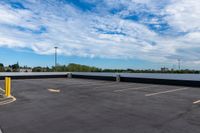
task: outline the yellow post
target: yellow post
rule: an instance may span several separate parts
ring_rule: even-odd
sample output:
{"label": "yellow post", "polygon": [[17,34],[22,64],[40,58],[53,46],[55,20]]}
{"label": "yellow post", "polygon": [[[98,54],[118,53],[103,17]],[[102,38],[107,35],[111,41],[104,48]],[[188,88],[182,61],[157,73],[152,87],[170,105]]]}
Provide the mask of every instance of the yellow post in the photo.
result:
{"label": "yellow post", "polygon": [[11,97],[11,78],[9,77],[5,77],[5,96],[9,97],[10,95]]}

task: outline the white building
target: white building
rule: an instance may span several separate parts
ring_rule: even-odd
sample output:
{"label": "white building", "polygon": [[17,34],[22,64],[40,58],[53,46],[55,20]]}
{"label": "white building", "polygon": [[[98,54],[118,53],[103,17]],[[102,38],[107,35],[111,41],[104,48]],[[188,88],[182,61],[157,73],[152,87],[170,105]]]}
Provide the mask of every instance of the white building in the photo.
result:
{"label": "white building", "polygon": [[30,68],[21,68],[20,67],[19,72],[32,72],[32,69]]}

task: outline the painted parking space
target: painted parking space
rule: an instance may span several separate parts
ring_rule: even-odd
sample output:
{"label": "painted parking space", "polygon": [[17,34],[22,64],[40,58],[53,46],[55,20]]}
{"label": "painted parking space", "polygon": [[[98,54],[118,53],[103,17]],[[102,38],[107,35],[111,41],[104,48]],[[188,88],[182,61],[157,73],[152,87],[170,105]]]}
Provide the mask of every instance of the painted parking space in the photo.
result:
{"label": "painted parking space", "polygon": [[[130,133],[134,132],[138,133],[150,131],[159,133],[167,129],[168,133],[172,133],[175,131],[178,133],[189,133],[191,130],[200,131],[200,127],[195,125],[199,122],[198,116],[200,93],[199,88],[194,88],[184,89],[184,87],[176,86],[157,85],[147,84],[127,83],[81,79],[47,79],[37,80],[13,80],[12,91],[13,95],[17,98],[16,102],[4,106],[0,106],[0,125],[6,133],[39,132],[37,133],[44,132],[52,133],[56,132],[63,133],[67,132],[74,133],[84,132],[87,133],[98,133],[102,132],[107,133],[122,133],[120,132]],[[179,131],[179,125],[184,125],[183,130]],[[152,96],[144,96],[147,94]]]}
{"label": "painted parking space", "polygon": [[189,89],[188,87],[184,87],[177,89],[173,89],[165,91],[162,91],[154,93],[147,94],[144,96],[153,96],[163,94],[170,93],[178,91],[181,91]]}

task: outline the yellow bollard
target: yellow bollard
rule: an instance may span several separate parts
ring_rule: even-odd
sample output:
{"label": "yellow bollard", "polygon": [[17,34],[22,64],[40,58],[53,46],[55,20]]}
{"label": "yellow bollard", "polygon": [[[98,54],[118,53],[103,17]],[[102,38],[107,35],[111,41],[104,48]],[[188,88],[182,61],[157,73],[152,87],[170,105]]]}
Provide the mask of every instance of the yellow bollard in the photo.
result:
{"label": "yellow bollard", "polygon": [[10,97],[11,95],[11,78],[9,77],[5,77],[5,96]]}

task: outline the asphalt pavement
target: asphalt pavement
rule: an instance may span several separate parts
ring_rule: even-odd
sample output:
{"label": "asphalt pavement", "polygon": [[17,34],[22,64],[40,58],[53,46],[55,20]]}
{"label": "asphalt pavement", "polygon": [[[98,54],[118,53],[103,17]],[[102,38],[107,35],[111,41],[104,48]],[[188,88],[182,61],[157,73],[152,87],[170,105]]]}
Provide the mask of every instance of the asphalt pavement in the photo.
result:
{"label": "asphalt pavement", "polygon": [[[16,80],[12,80],[12,94],[16,99],[16,101],[12,103],[0,106],[0,127],[4,133],[200,133],[200,88],[196,88],[180,86],[159,85],[149,84],[131,83],[108,81],[81,79],[76,79],[56,78],[54,79],[38,79]],[[0,83],[0,87],[3,87],[3,82],[1,79]]]}

